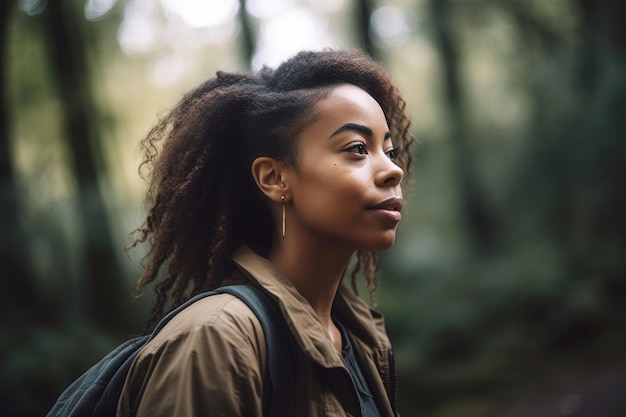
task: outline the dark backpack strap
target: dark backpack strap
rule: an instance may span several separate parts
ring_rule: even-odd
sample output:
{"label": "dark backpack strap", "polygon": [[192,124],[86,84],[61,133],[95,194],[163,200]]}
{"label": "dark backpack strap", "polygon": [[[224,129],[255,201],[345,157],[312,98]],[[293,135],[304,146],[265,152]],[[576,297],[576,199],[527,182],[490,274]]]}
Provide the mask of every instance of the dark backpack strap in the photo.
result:
{"label": "dark backpack strap", "polygon": [[296,415],[296,377],[295,342],[277,302],[263,290],[252,285],[232,285],[215,289],[217,293],[229,293],[242,300],[254,313],[262,326],[266,343],[267,359],[266,371],[264,376],[263,393],[263,416],[268,417],[292,417]]}

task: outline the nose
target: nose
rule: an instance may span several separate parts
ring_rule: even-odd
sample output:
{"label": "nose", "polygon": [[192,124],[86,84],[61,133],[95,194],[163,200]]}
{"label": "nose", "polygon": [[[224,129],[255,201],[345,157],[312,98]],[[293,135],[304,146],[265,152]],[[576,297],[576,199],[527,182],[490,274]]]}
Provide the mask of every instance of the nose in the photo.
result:
{"label": "nose", "polygon": [[376,180],[379,186],[397,186],[401,181],[404,175],[402,168],[398,166],[395,162],[387,157],[387,155],[382,155],[380,159],[381,162],[378,165],[376,176]]}

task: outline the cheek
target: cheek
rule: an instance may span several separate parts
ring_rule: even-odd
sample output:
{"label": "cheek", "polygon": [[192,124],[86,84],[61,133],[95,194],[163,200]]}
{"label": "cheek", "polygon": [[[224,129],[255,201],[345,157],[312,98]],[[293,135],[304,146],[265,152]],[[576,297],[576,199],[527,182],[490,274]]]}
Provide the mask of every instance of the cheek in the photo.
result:
{"label": "cheek", "polygon": [[361,205],[371,186],[372,182],[368,175],[368,167],[364,164],[359,165],[353,161],[347,161],[343,155],[324,153],[309,152],[307,155],[315,154],[315,158],[305,159],[300,167],[297,182],[294,189],[294,197],[298,197],[302,204],[306,203],[309,208],[314,207],[318,210],[325,211],[332,209],[336,210],[344,208],[348,211],[350,206]]}
{"label": "cheek", "polygon": [[310,208],[314,208],[319,212],[333,212],[336,217],[349,216],[355,207],[361,207],[364,203],[364,196],[367,195],[368,189],[362,178],[353,171],[340,168],[340,165],[334,164],[329,165],[331,166],[323,167],[316,171],[315,175],[311,175],[302,185],[304,186],[300,191]]}

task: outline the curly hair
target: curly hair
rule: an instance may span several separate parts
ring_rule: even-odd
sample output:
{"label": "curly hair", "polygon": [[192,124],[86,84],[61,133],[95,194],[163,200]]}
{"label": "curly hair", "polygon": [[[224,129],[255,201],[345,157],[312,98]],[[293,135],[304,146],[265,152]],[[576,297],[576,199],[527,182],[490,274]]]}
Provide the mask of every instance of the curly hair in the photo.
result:
{"label": "curly hair", "polygon": [[[135,286],[139,297],[150,283],[155,285],[156,298],[149,325],[158,320],[167,309],[175,308],[192,295],[218,287],[234,268],[230,256],[237,247],[245,243],[262,255],[266,255],[271,244],[273,220],[268,208],[249,171],[254,158],[266,155],[297,169],[297,143],[293,140],[313,119],[311,108],[318,102],[329,95],[336,84],[352,84],[369,93],[381,106],[399,152],[396,161],[408,175],[412,158],[410,148],[414,141],[409,129],[410,122],[405,110],[405,102],[383,67],[358,50],[327,50],[318,52],[301,52],[275,69],[264,68],[257,73],[245,74],[221,72],[185,95],[175,107],[158,121],[141,143],[145,158],[140,167],[140,174],[147,174],[148,188],[146,199],[147,217],[129,248],[146,241],[148,247],[142,262],[145,270]],[[371,297],[376,288],[377,257],[374,252],[358,251],[352,276],[352,286],[355,292],[357,273],[362,272]]]}

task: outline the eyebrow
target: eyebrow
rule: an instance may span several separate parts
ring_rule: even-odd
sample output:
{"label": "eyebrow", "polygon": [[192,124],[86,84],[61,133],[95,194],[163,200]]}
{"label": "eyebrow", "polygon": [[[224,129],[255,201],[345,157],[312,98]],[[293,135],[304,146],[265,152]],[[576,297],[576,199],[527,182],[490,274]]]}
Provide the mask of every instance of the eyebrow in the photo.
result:
{"label": "eyebrow", "polygon": [[[364,134],[370,137],[373,137],[373,133],[372,129],[364,125],[356,123],[346,123],[340,127],[330,135],[329,139],[345,131],[356,131],[360,133]],[[390,131],[387,131],[384,136],[384,141],[392,137]]]}

